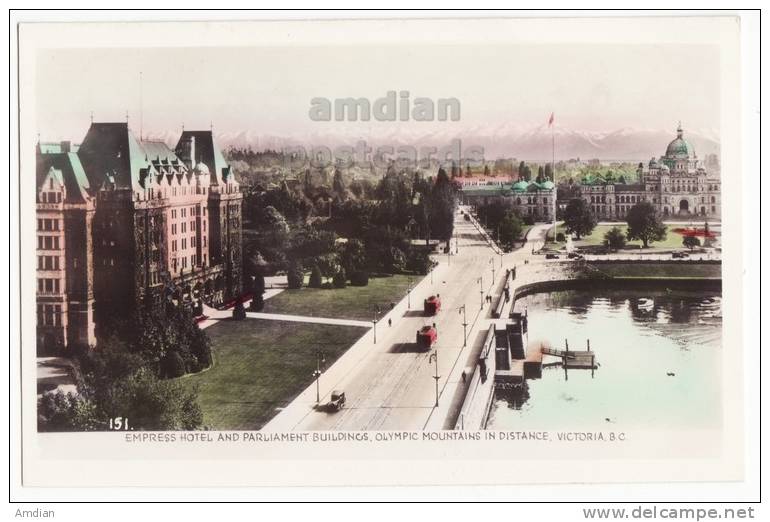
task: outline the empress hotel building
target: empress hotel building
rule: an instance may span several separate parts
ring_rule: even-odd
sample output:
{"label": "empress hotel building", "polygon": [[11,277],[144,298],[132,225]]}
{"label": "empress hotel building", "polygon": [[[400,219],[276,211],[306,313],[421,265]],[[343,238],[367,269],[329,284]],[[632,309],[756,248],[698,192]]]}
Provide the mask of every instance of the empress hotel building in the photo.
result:
{"label": "empress hotel building", "polygon": [[238,182],[209,131],[184,131],[173,150],[163,142],[136,139],[126,123],[93,123],[79,147],[67,142],[37,145],[37,348],[52,350],[78,345],[91,346],[96,343],[95,328],[106,318],[120,316],[142,304],[158,305],[170,298],[178,303],[202,300],[209,303],[219,303],[241,293],[242,272],[241,239],[242,196]]}

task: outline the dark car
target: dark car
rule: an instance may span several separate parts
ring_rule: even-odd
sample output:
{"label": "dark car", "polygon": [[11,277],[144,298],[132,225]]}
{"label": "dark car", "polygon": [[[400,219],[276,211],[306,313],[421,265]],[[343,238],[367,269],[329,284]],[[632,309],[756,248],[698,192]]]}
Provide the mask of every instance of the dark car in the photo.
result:
{"label": "dark car", "polygon": [[566,256],[570,259],[581,259],[584,257],[580,254],[575,252],[571,252]]}
{"label": "dark car", "polygon": [[551,253],[547,253],[545,256],[546,259],[559,259],[559,257],[557,254]]}
{"label": "dark car", "polygon": [[329,409],[336,411],[339,411],[344,405],[346,400],[345,396],[345,392],[340,390],[334,390],[331,394],[330,400],[328,404]]}
{"label": "dark car", "polygon": [[677,259],[681,259],[688,258],[689,256],[689,254],[684,252],[675,252],[673,253],[672,254],[672,258]]}

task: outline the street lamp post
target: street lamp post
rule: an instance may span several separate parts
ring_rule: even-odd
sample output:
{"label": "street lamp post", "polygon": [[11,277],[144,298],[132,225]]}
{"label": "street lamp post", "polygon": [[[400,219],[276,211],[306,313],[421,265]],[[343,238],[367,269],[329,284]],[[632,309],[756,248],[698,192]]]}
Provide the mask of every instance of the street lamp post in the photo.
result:
{"label": "street lamp post", "polygon": [[377,305],[374,310],[374,315],[372,320],[373,324],[373,341],[375,345],[377,341],[376,334],[376,325],[378,321],[379,309]]}
{"label": "street lamp post", "polygon": [[412,309],[411,308],[411,305],[410,296],[412,288],[411,278],[408,278],[407,299],[408,297],[408,310]]}
{"label": "street lamp post", "polygon": [[466,347],[467,343],[467,329],[466,310],[466,306],[464,305],[459,309],[462,310],[463,318],[464,338],[463,348],[464,347]]}
{"label": "street lamp post", "polygon": [[437,357],[438,350],[436,349],[429,357],[429,364],[434,361],[435,365],[435,374],[433,377],[435,380],[435,389],[436,393],[435,398],[435,407],[439,407],[439,381],[440,377],[438,373],[438,355]]}
{"label": "street lamp post", "polygon": [[317,404],[320,404],[320,385],[321,365],[325,362],[325,358],[324,353],[320,350],[316,350],[317,363],[317,367],[313,374],[315,378],[317,387],[317,401],[316,399]]}
{"label": "street lamp post", "polygon": [[481,276],[478,280],[480,284],[480,299],[481,309],[483,309],[483,276]]}
{"label": "street lamp post", "polygon": [[492,265],[492,281],[494,285],[495,277],[495,267],[494,258],[490,258],[489,263],[490,264]]}

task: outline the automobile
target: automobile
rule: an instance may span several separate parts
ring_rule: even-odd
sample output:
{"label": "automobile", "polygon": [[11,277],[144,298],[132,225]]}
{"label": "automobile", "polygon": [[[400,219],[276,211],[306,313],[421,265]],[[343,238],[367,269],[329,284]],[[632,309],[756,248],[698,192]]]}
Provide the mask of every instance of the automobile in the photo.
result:
{"label": "automobile", "polygon": [[688,258],[689,256],[689,254],[684,252],[675,252],[673,253],[672,254],[672,258],[675,259],[681,259]]}
{"label": "automobile", "polygon": [[560,258],[559,255],[552,253],[547,253],[545,256],[546,259],[558,259]]}
{"label": "automobile", "polygon": [[344,391],[340,390],[334,390],[331,394],[330,400],[328,404],[328,408],[335,411],[339,411],[344,406],[346,399]]}
{"label": "automobile", "polygon": [[435,327],[428,325],[424,325],[421,329],[417,331],[416,338],[416,344],[421,347],[425,349],[429,349],[437,340],[437,333]]}
{"label": "automobile", "polygon": [[441,305],[440,294],[432,295],[424,300],[424,316],[431,316],[435,315],[440,311]]}
{"label": "automobile", "polygon": [[464,220],[466,221],[470,221],[470,216],[468,214],[464,214]]}
{"label": "automobile", "polygon": [[580,254],[575,252],[571,252],[566,256],[570,259],[583,259],[583,255]]}

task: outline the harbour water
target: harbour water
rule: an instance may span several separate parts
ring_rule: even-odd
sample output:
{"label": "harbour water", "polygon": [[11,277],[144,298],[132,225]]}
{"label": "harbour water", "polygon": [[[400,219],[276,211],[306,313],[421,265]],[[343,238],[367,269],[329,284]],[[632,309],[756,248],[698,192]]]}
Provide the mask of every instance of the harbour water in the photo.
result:
{"label": "harbour water", "polygon": [[[561,366],[545,367],[541,379],[527,381],[523,389],[496,391],[487,428],[494,430],[523,429],[637,429],[718,428],[721,424],[721,364],[722,352],[721,329],[721,298],[718,292],[651,290],[599,290],[588,296],[585,291],[567,291],[535,294],[519,299],[515,304],[515,311],[527,311],[529,319],[528,342],[548,342],[554,347],[563,348],[566,338],[572,350],[585,350],[588,338],[599,365],[592,379],[590,370],[570,370],[566,379]],[[554,358],[546,357],[544,362],[559,362]]]}

